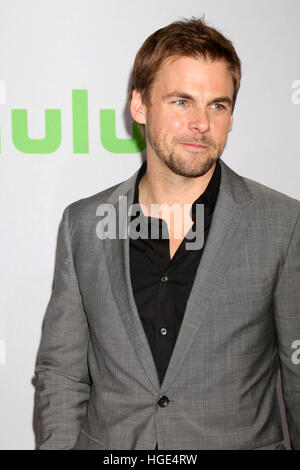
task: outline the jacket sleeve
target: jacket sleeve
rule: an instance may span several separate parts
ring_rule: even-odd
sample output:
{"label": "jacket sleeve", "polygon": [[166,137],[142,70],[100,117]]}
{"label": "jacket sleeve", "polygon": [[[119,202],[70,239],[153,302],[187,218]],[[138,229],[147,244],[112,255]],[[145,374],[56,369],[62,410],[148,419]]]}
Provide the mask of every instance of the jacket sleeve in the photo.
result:
{"label": "jacket sleeve", "polygon": [[71,449],[76,443],[86,411],[90,393],[90,379],[87,362],[87,353],[89,342],[89,332],[73,262],[69,229],[69,205],[64,211],[59,230],[54,280],[52,292],[47,308],[42,329],[42,335],[35,366],[36,384],[35,411],[35,425],[37,437],[37,449]]}
{"label": "jacket sleeve", "polygon": [[287,421],[292,449],[300,450],[300,361],[296,360],[295,347],[298,343],[299,350],[300,330],[300,216],[299,216],[294,227],[290,240],[285,261],[278,280],[274,294],[274,309],[280,365],[283,398],[285,403]]}

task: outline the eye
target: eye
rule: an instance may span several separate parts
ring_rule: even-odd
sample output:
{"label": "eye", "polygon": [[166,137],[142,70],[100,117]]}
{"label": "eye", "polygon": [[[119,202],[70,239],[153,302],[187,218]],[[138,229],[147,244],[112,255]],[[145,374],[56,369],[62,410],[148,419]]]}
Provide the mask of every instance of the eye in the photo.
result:
{"label": "eye", "polygon": [[219,103],[214,103],[213,106],[217,106],[219,107],[215,109],[219,110],[225,109],[225,106]]}
{"label": "eye", "polygon": [[187,101],[184,99],[179,99],[173,102],[177,104],[180,106],[185,106],[187,105]]}

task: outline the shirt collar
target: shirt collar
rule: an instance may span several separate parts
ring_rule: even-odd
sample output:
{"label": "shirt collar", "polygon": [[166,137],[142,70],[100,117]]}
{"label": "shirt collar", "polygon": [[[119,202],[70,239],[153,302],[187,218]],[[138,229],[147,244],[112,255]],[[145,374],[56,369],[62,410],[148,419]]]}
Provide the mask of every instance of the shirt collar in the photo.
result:
{"label": "shirt collar", "polygon": [[[214,208],[217,200],[219,189],[221,177],[221,167],[218,159],[212,176],[204,192],[193,202],[192,207],[192,214],[196,213],[195,212],[195,208],[197,203],[207,204]],[[147,167],[147,161],[145,160],[141,166],[136,179],[134,195],[134,204],[139,204],[139,184],[146,171]],[[193,216],[191,220],[194,220]]]}

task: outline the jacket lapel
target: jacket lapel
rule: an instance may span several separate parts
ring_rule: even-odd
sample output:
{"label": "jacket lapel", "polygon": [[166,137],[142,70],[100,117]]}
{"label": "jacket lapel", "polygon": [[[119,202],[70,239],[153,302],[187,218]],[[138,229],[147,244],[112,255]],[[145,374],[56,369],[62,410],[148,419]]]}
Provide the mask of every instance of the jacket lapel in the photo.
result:
{"label": "jacket lapel", "polygon": [[[113,293],[117,302],[125,328],[139,360],[148,377],[151,384],[156,394],[159,392],[160,384],[152,354],[135,302],[132,289],[130,271],[129,237],[124,238],[108,239],[104,239],[104,249]],[[116,219],[120,223],[122,234],[128,233],[127,229],[129,221],[125,216],[126,211],[128,215],[129,206],[133,203],[135,180],[136,182],[137,171],[133,176],[119,187],[107,202],[113,204],[116,210]],[[121,197],[121,203],[119,203]]]}
{"label": "jacket lapel", "polygon": [[220,160],[221,168],[221,179],[219,193],[213,216],[209,234],[188,301],[182,324],[179,333],[168,368],[161,387],[162,394],[168,389],[182,364],[189,349],[193,342],[215,296],[218,291],[233,254],[234,249],[242,235],[248,223],[245,207],[252,202],[252,198],[243,179]]}
{"label": "jacket lapel", "polygon": [[[221,179],[219,193],[208,237],[187,304],[183,320],[168,368],[161,387],[150,347],[134,300],[130,276],[129,237],[104,240],[104,248],[113,292],[127,332],[139,360],[146,373],[153,388],[156,393],[167,391],[181,366],[189,349],[197,334],[203,320],[207,314],[212,301],[220,286],[236,245],[242,236],[247,223],[245,207],[252,202],[252,197],[249,192],[243,178],[230,169],[221,159]],[[131,178],[120,185],[107,202],[113,204],[124,234],[128,226],[128,220],[121,216],[120,207],[127,208],[122,214],[129,210],[129,206],[133,203],[134,187],[138,171]],[[123,196],[127,198],[119,205],[119,198]]]}

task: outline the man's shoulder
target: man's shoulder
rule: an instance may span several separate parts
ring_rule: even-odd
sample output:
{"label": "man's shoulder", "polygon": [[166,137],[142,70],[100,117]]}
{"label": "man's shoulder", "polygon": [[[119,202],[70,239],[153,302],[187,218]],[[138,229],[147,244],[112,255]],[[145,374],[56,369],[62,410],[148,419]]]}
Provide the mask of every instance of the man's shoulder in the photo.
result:
{"label": "man's shoulder", "polygon": [[64,214],[66,211],[71,222],[83,222],[89,220],[94,220],[97,213],[97,208],[101,205],[106,204],[110,204],[114,205],[119,201],[119,197],[127,195],[130,189],[134,188],[134,184],[136,173],[129,178],[119,183],[109,187],[97,193],[91,195],[87,197],[76,200],[67,205],[64,210]]}
{"label": "man's shoulder", "polygon": [[259,182],[236,172],[224,162],[221,162],[222,167],[222,171],[224,171],[225,175],[226,186],[231,188],[230,190],[236,200],[240,198],[248,203],[251,202],[251,206],[262,209],[271,210],[273,209],[285,212],[287,211],[294,215],[300,213],[300,202],[299,200]]}
{"label": "man's shoulder", "polygon": [[299,215],[300,211],[300,202],[299,200],[279,191],[272,188],[252,179],[243,176],[242,178],[252,198],[255,205],[262,208],[269,209],[275,209],[284,211],[288,210],[291,215]]}
{"label": "man's shoulder", "polygon": [[86,197],[74,201],[70,203],[67,207],[70,213],[74,214],[88,211],[92,208],[96,207],[100,204],[107,203],[105,202],[109,201],[114,192],[118,190],[123,183],[121,182],[117,184],[107,188],[99,192]]}
{"label": "man's shoulder", "polygon": [[223,192],[241,206],[246,213],[248,219],[261,225],[274,228],[279,232],[285,231],[290,234],[293,230],[296,224],[300,219],[300,201],[297,199],[248,177],[236,172],[222,161],[222,171],[224,170],[224,182]]}

